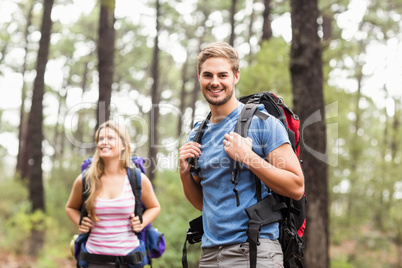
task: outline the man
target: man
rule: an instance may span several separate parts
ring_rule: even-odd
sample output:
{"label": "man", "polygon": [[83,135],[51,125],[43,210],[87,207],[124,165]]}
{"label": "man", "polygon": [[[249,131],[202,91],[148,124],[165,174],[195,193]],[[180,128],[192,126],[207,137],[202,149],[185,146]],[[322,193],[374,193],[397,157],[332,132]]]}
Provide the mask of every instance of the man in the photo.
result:
{"label": "man", "polygon": [[[190,142],[181,147],[179,153],[179,164],[180,176],[185,196],[194,207],[202,212],[204,233],[201,246],[202,250],[199,267],[249,267],[249,256],[247,236],[248,217],[244,209],[257,203],[256,190],[254,175],[258,177],[261,181],[263,198],[270,194],[271,190],[277,193],[297,200],[301,198],[304,192],[304,178],[299,162],[290,145],[286,131],[282,123],[273,116],[269,116],[264,120],[254,115],[252,120],[247,138],[243,138],[233,131],[244,104],[240,103],[235,96],[235,86],[240,79],[239,58],[237,51],[226,43],[217,42],[208,45],[199,53],[197,71],[202,92],[209,105],[211,112],[211,117],[203,135],[201,145],[192,141],[196,131],[200,124],[196,124],[189,138]],[[280,244],[278,240],[279,232],[278,222],[262,226],[260,242],[257,253],[257,267],[283,267],[283,256]],[[232,173],[234,169],[234,161],[239,161],[242,165],[239,182],[235,189],[238,191],[240,204],[237,206],[231,183]],[[191,173],[188,158],[199,157],[198,163],[201,170],[197,173]],[[262,104],[259,110],[266,113]]]}

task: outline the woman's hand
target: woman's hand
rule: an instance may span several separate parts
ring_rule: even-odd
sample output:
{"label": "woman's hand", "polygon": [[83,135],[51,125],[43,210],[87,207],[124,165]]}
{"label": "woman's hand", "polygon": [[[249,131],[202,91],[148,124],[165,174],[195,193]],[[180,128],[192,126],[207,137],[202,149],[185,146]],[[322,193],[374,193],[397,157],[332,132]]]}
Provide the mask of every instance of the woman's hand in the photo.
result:
{"label": "woman's hand", "polygon": [[143,225],[140,220],[138,216],[135,216],[133,212],[130,217],[130,221],[133,231],[137,233],[141,232],[143,228]]}
{"label": "woman's hand", "polygon": [[79,224],[79,231],[82,233],[88,233],[91,229],[93,227],[93,223],[91,219],[88,217],[83,217],[81,224],[80,226]]}

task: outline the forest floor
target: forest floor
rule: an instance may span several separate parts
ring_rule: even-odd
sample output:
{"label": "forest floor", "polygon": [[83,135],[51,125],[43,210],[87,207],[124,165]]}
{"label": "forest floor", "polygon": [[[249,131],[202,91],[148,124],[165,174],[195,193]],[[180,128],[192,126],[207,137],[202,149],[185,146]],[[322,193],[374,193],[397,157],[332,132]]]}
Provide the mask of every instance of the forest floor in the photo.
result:
{"label": "forest floor", "polygon": [[[18,256],[14,254],[9,253],[0,251],[0,268],[40,268],[37,266],[31,264],[36,262],[36,258],[31,257],[27,256]],[[76,267],[76,263],[73,259],[69,258],[71,259],[64,259],[56,260],[57,265],[53,268],[72,268]]]}

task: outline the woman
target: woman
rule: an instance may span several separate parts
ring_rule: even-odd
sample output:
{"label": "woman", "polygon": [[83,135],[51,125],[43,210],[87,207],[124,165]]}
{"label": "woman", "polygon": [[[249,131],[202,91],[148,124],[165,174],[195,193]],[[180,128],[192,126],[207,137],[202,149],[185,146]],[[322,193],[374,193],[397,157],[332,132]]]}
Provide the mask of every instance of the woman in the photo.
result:
{"label": "woman", "polygon": [[[82,174],[75,179],[70,196],[66,205],[66,213],[73,223],[77,225],[81,234],[90,232],[85,248],[91,253],[106,255],[125,256],[139,246],[140,242],[136,234],[156,218],[160,211],[160,205],[153,190],[151,182],[146,175],[141,173],[141,181],[142,189],[141,200],[146,209],[143,214],[142,224],[138,216],[134,215],[135,200],[127,174],[127,168],[133,165],[131,158],[130,140],[127,129],[113,121],[109,120],[101,125],[95,134],[96,150],[93,156],[91,164],[85,174],[85,181],[89,189],[87,201],[82,204]],[[79,225],[81,204],[86,206],[89,216],[83,218]],[[88,267],[115,267],[110,263],[96,263],[90,262]]]}

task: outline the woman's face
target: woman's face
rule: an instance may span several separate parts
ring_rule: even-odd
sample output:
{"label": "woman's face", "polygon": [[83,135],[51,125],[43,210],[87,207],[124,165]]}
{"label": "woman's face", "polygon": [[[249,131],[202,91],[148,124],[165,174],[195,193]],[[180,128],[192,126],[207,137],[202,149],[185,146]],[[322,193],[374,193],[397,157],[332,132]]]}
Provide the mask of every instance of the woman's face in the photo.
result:
{"label": "woman's face", "polygon": [[108,127],[104,128],[102,128],[99,133],[97,145],[97,150],[98,148],[99,155],[102,159],[119,157],[121,156],[121,152],[125,149],[123,142],[116,131]]}

